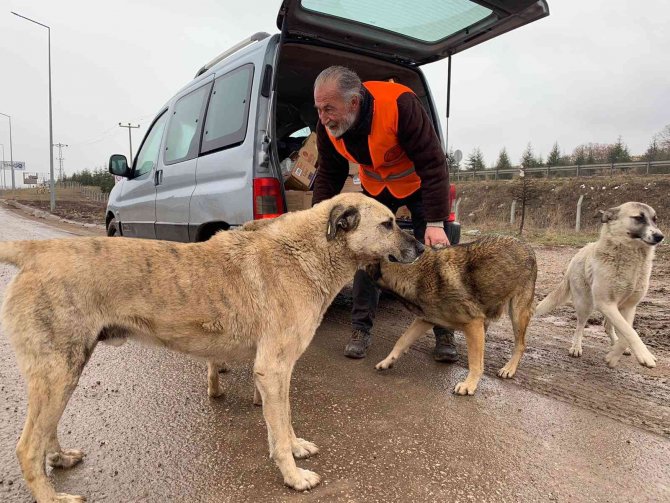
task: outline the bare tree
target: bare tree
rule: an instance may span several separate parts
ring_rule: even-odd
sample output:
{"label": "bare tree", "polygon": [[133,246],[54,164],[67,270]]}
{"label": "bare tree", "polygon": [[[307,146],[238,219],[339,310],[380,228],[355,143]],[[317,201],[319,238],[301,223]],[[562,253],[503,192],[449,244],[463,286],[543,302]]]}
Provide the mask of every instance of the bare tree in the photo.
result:
{"label": "bare tree", "polygon": [[512,191],[513,197],[517,200],[521,202],[521,216],[519,230],[519,235],[522,235],[524,226],[526,209],[529,203],[533,201],[539,197],[540,192],[536,184],[531,177],[526,176],[525,169],[521,166],[518,180]]}

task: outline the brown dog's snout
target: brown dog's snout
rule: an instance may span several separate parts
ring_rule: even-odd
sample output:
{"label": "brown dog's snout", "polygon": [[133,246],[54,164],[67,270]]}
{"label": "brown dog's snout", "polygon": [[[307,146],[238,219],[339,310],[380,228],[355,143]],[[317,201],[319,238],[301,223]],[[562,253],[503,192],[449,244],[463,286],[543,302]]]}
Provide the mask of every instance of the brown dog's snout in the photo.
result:
{"label": "brown dog's snout", "polygon": [[664,236],[663,234],[659,232],[655,232],[654,234],[653,232],[652,238],[656,244],[660,243],[664,238]]}

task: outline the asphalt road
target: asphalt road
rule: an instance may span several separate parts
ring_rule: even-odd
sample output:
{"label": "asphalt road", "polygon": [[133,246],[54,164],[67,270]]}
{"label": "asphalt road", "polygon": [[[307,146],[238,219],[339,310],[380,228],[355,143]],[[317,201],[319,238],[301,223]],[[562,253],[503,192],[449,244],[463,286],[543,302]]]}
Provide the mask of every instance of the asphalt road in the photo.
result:
{"label": "asphalt road", "polygon": [[[466,375],[465,360],[450,366],[433,362],[426,351],[427,337],[389,372],[377,373],[372,366],[384,357],[412,318],[387,300],[378,316],[378,327],[383,328],[366,359],[355,361],[344,358],[341,351],[349,335],[347,296],[340,296],[328,313],[313,342],[294,369],[291,400],[295,433],[316,443],[322,451],[314,458],[297,463],[322,475],[322,485],[307,493],[296,493],[283,486],[279,472],[268,457],[266,432],[261,410],[252,404],[253,387],[250,365],[237,367],[223,377],[226,395],[216,400],[207,397],[205,365],[186,356],[130,343],[118,348],[99,345],[88,365],[62,419],[59,430],[62,447],[85,450],[84,462],[70,470],[48,470],[58,491],[87,495],[89,501],[148,502],[340,501],[345,502],[405,501],[670,501],[670,443],[668,436],[634,426],[609,414],[574,404],[523,384],[523,378],[501,381],[488,367],[475,397],[452,396],[452,387]],[[25,388],[7,337],[0,331],[0,502],[32,502],[13,451],[25,417]],[[62,238],[68,233],[0,209],[0,240]],[[0,299],[16,270],[0,264]],[[526,355],[530,360],[563,358],[545,351]],[[108,264],[100,273],[113,274],[114,264]]]}

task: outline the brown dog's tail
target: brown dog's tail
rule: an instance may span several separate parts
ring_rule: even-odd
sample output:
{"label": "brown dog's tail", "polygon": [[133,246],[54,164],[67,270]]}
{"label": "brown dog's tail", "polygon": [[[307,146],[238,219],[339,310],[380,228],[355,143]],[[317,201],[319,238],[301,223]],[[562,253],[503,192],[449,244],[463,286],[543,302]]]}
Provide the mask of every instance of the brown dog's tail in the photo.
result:
{"label": "brown dog's tail", "polygon": [[24,265],[28,258],[26,251],[25,241],[8,241],[6,242],[0,242],[0,262],[8,263],[20,267]]}
{"label": "brown dog's tail", "polygon": [[570,297],[570,287],[567,275],[565,275],[558,287],[547,295],[537,306],[535,310],[535,316],[541,316],[550,312],[556,308],[566,303]]}

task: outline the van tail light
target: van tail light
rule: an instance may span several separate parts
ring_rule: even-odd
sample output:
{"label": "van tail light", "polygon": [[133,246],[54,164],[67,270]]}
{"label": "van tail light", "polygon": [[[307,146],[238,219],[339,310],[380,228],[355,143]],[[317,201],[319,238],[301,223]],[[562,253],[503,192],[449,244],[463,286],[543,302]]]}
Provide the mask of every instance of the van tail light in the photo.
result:
{"label": "van tail light", "polygon": [[274,218],[284,213],[284,205],[281,190],[280,182],[277,178],[270,177],[266,178],[255,178],[253,181],[253,210],[254,220],[259,219]]}
{"label": "van tail light", "polygon": [[448,220],[450,222],[452,222],[456,219],[454,211],[453,211],[455,203],[456,197],[456,189],[454,184],[450,184],[449,193],[449,200],[450,214]]}

